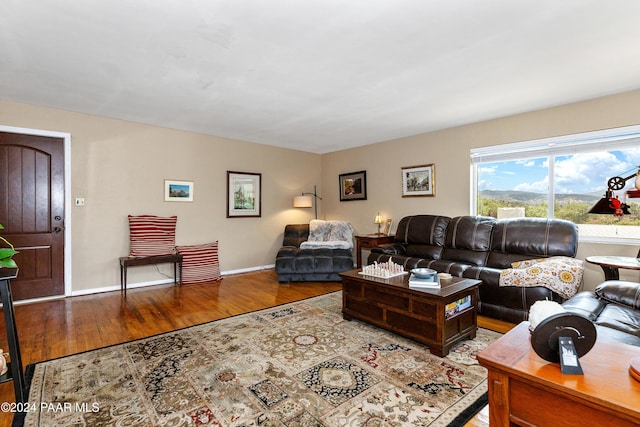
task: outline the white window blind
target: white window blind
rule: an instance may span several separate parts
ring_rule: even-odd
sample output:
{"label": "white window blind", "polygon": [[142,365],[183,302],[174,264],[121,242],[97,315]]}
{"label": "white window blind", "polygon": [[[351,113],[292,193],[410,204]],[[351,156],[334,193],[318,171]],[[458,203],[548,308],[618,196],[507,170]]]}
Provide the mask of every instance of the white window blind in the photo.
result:
{"label": "white window blind", "polygon": [[523,159],[541,157],[573,154],[579,152],[584,153],[589,152],[615,150],[640,147],[640,126],[628,126],[630,127],[619,128],[569,135],[512,143],[476,148],[470,150],[472,164]]}

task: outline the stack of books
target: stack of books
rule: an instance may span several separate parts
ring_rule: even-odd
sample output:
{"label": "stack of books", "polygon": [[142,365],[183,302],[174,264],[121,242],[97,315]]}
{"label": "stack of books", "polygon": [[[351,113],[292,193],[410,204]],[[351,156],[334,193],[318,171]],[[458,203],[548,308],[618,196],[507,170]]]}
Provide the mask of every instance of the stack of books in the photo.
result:
{"label": "stack of books", "polygon": [[413,273],[409,278],[409,288],[440,288],[440,282],[438,277],[436,276],[433,278],[427,279],[417,278]]}
{"label": "stack of books", "polygon": [[472,296],[468,295],[460,299],[445,306],[445,319],[448,319],[454,317],[458,314],[468,310],[472,307],[471,304],[471,297]]}

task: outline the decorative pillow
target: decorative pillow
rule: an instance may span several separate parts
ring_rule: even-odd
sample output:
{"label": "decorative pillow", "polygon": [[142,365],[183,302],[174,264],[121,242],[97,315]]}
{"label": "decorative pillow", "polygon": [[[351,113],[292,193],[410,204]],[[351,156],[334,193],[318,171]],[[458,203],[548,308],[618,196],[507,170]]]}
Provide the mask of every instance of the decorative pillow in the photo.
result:
{"label": "decorative pillow", "polygon": [[165,217],[161,217],[150,215],[142,215],[138,216],[128,215],[130,234],[130,256],[153,256],[175,254],[175,232],[177,216]]}
{"label": "decorative pillow", "polygon": [[351,224],[345,221],[330,221],[331,229],[329,236],[327,240],[332,241],[346,241],[352,243],[353,237],[352,235],[353,231]]}
{"label": "decorative pillow", "polygon": [[583,261],[568,257],[559,256],[554,257],[516,262],[512,264],[513,268],[503,270],[500,275],[499,286],[513,286],[528,287],[541,286],[546,287],[557,293],[566,299],[570,298],[576,294],[582,282],[583,272]]}
{"label": "decorative pillow", "polygon": [[181,282],[185,284],[202,282],[215,281],[222,279],[219,268],[218,249],[218,240],[212,243],[193,245],[177,246],[176,249],[183,257]]}
{"label": "decorative pillow", "polygon": [[330,222],[322,220],[311,220],[309,227],[309,234],[308,241],[316,242],[325,241],[329,240],[329,235],[331,230],[331,226]]}

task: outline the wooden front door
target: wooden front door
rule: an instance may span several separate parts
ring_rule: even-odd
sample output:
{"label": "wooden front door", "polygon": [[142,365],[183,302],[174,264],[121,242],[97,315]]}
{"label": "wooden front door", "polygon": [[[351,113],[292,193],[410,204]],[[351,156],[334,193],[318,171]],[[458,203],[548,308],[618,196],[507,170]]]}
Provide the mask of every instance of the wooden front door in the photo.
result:
{"label": "wooden front door", "polygon": [[0,131],[0,222],[5,228],[2,232],[3,236],[13,244],[18,253],[14,258],[19,267],[18,278],[10,283],[14,300],[60,295],[64,295],[64,144],[63,138],[28,135]]}

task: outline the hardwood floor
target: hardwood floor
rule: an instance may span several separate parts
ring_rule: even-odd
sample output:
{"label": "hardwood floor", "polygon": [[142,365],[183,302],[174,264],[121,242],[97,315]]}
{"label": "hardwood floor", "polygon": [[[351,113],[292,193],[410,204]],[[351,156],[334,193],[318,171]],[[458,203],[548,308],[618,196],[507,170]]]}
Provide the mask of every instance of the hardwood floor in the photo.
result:
{"label": "hardwood floor", "polygon": [[[279,284],[274,270],[256,272],[227,276],[220,282],[179,286],[169,284],[128,290],[126,298],[118,291],[32,303],[15,305],[15,312],[21,351],[24,365],[115,344],[252,311],[341,290],[341,282],[315,282]],[[13,383],[0,383],[0,402],[14,402]],[[513,326],[481,318],[479,322],[480,326],[504,332]],[[476,427],[488,427],[488,409],[486,408],[466,426]],[[0,348],[8,349],[3,318],[0,322]],[[12,414],[0,413],[0,427],[11,426]]]}

